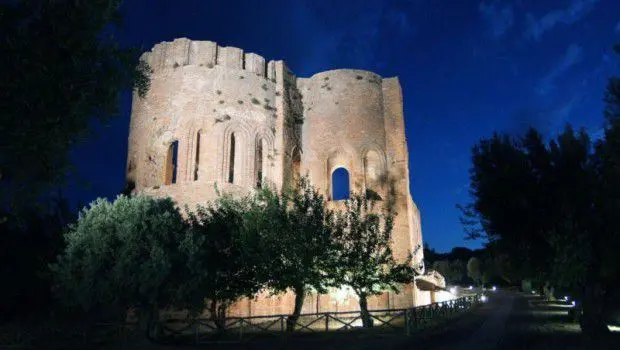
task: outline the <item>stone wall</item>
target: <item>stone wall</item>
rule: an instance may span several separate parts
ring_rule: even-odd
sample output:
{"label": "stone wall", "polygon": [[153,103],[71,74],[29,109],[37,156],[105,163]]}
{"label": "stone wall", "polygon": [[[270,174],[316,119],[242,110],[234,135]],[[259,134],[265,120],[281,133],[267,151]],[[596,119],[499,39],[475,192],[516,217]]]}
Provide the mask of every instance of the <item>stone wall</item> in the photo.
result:
{"label": "stone wall", "polygon": [[[282,61],[265,61],[264,57],[232,47],[222,47],[213,42],[177,39],[156,45],[141,57],[153,67],[151,88],[145,98],[134,95],[130,128],[127,170],[127,180],[135,184],[135,191],[155,196],[170,196],[180,204],[192,206],[215,199],[218,190],[241,195],[257,188],[257,174],[262,173],[261,182],[273,184],[278,191],[294,183],[295,178],[304,174],[330,199],[332,191],[332,171],[343,166],[349,173],[352,190],[364,192],[370,190],[378,196],[380,206],[394,208],[397,213],[393,238],[393,250],[398,259],[404,259],[422,243],[419,212],[410,195],[408,155],[404,126],[402,91],[397,78],[383,78],[372,72],[346,69],[318,73],[309,78],[297,78]],[[230,312],[234,314],[253,315],[290,312],[294,301],[289,293],[272,298],[265,294],[252,301],[242,300]],[[400,294],[391,293],[376,297],[368,304],[373,308],[401,308],[427,302],[428,295],[412,286],[403,286]],[[303,311],[329,311],[336,307],[353,310],[359,307],[352,299],[324,295],[308,297]],[[175,183],[166,180],[170,144],[178,140]],[[328,206],[337,207],[343,203],[329,200]],[[422,261],[421,248],[414,260]]]}

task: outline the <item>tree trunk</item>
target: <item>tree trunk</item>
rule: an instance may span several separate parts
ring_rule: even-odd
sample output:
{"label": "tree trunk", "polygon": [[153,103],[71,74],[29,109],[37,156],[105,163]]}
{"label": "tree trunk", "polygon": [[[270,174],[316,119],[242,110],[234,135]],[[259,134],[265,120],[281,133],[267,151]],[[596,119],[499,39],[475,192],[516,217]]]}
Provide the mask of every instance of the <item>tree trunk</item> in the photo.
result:
{"label": "tree trunk", "polygon": [[224,332],[226,328],[225,322],[226,312],[226,308],[224,304],[218,305],[217,300],[211,300],[209,310],[212,322],[214,322],[215,326],[219,332]]}
{"label": "tree trunk", "polygon": [[139,324],[140,330],[144,334],[147,339],[152,340],[158,340],[160,331],[159,333],[160,327],[159,322],[159,310],[156,304],[154,305],[146,305],[140,308],[139,320]]}
{"label": "tree trunk", "polygon": [[300,315],[304,301],[305,297],[305,289],[303,286],[299,286],[294,288],[295,296],[295,303],[293,313],[288,317],[287,322],[287,331],[291,332],[295,330],[295,327]]}
{"label": "tree trunk", "polygon": [[363,293],[359,295],[359,299],[360,309],[363,327],[365,328],[369,328],[373,327],[373,321],[368,311],[367,300],[367,295]]}
{"label": "tree trunk", "polygon": [[599,339],[603,336],[609,334],[609,330],[606,324],[604,308],[605,304],[605,297],[604,292],[599,282],[591,282],[586,284],[584,290],[584,294],[582,306],[583,310],[580,321],[580,325],[583,332],[587,337],[593,340]]}

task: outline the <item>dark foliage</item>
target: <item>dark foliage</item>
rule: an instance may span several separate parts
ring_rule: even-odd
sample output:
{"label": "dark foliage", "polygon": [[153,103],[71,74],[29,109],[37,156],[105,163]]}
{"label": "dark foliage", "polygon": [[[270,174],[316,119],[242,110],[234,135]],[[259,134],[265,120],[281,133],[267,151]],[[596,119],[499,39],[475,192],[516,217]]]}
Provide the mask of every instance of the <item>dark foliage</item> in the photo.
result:
{"label": "dark foliage", "polygon": [[139,63],[138,50],[120,47],[111,34],[115,25],[119,23],[120,0],[97,0],[89,1],[67,0],[24,0],[0,3],[0,65],[2,71],[0,81],[0,211],[8,212],[46,195],[50,189],[62,182],[71,167],[68,157],[69,150],[87,135],[93,118],[102,123],[118,112],[120,90],[135,87],[139,95],[145,95],[149,85],[149,67],[143,62]]}
{"label": "dark foliage", "polygon": [[0,279],[4,282],[0,292],[0,323],[10,320],[18,316],[24,317],[35,316],[41,313],[49,311],[52,302],[51,293],[51,278],[48,265],[54,261],[64,245],[62,234],[68,223],[74,221],[74,215],[70,213],[67,201],[63,198],[57,198],[50,202],[46,208],[39,207],[21,211],[19,217],[9,217],[4,224],[0,224]]}
{"label": "dark foliage", "polygon": [[529,279],[540,289],[569,291],[578,298],[582,312],[581,325],[585,333],[595,335],[607,332],[605,316],[607,296],[617,290],[620,279],[620,261],[617,253],[620,248],[620,109],[620,84],[618,78],[611,78],[605,96],[607,122],[603,139],[593,143],[585,131],[575,131],[569,126],[553,140],[545,142],[541,134],[532,128],[524,136],[516,138],[498,134],[475,145],[472,150],[471,191],[474,201],[463,209],[463,221],[469,228],[469,235],[474,238],[486,237],[494,250],[506,256],[511,263],[514,275],[520,280]]}

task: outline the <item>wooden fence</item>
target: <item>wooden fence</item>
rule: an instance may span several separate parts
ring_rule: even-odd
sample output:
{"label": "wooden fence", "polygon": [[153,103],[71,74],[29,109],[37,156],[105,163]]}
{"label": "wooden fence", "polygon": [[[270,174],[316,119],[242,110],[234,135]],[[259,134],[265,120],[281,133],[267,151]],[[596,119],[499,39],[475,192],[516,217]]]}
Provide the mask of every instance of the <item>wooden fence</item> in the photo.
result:
{"label": "wooden fence", "polygon": [[[170,319],[161,322],[162,338],[185,342],[190,341],[196,344],[209,343],[213,341],[232,340],[247,340],[259,337],[267,337],[272,336],[279,337],[303,333],[327,333],[343,331],[349,331],[362,328],[361,311],[350,311],[348,312],[327,312],[308,314],[301,314],[295,325],[294,333],[287,332],[287,322],[289,315],[276,315],[227,318],[225,322],[225,331],[218,330],[213,321],[208,319],[198,319],[188,320]],[[387,332],[398,333],[403,332],[407,335],[424,328],[438,320],[447,318],[469,310],[480,302],[480,295],[474,295],[448,301],[440,302],[408,309],[395,309],[369,310],[370,316],[374,324],[372,330],[376,332]]]}

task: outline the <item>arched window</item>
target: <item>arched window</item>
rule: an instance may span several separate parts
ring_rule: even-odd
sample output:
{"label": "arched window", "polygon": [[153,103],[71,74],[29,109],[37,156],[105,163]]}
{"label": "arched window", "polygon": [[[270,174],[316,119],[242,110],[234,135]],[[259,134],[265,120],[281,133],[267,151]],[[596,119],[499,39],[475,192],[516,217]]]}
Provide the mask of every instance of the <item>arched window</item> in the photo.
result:
{"label": "arched window", "polygon": [[262,188],[263,184],[264,167],[263,150],[263,145],[264,143],[262,139],[258,139],[256,144],[255,159],[255,184],[256,188]]}
{"label": "arched window", "polygon": [[196,138],[195,156],[194,175],[194,181],[198,180],[199,172],[200,151],[201,134],[202,133],[198,132]]}
{"label": "arched window", "polygon": [[235,177],[234,178],[235,168],[235,155],[236,147],[235,134],[233,133],[230,138],[229,160],[228,178],[228,182],[230,183],[234,183]]}
{"label": "arched window", "polygon": [[166,158],[165,169],[165,175],[164,184],[168,185],[169,184],[175,184],[177,180],[177,169],[178,147],[178,141],[175,140],[169,145]]}
{"label": "arched window", "polygon": [[338,200],[349,199],[350,195],[350,186],[349,173],[346,169],[341,167],[333,171],[332,176],[332,200]]}

